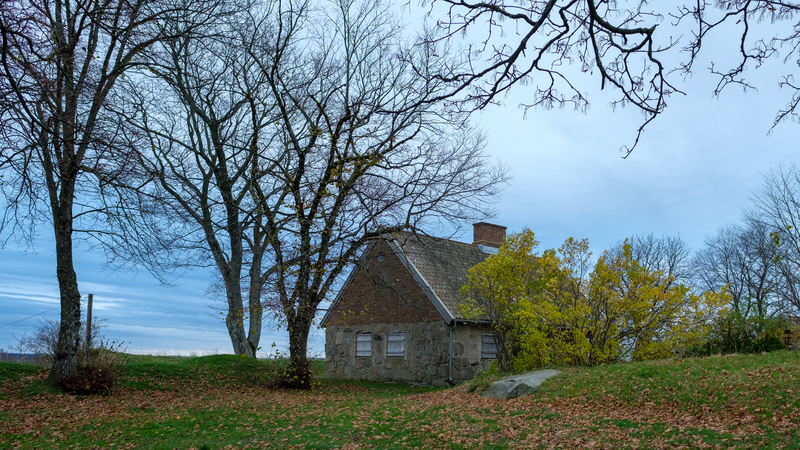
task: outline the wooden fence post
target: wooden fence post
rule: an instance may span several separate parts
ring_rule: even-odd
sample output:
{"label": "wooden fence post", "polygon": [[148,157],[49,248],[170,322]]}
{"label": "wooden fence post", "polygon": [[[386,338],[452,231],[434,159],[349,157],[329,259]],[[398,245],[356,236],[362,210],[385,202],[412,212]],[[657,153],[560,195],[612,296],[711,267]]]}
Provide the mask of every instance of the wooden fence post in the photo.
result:
{"label": "wooden fence post", "polygon": [[89,293],[88,296],[87,317],[86,322],[85,352],[85,357],[84,364],[88,366],[90,359],[91,330],[92,324],[92,312],[93,294]]}

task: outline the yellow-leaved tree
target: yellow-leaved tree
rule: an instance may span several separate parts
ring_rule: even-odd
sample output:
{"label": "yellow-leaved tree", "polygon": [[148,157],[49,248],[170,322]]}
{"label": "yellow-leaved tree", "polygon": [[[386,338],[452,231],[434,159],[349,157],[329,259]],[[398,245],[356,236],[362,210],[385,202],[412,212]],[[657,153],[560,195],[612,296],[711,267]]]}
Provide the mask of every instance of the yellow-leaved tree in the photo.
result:
{"label": "yellow-leaved tree", "polygon": [[[520,354],[521,339],[538,339],[535,334],[536,324],[541,322],[539,315],[532,312],[531,296],[543,289],[543,282],[547,277],[542,270],[544,265],[536,261],[538,257],[534,252],[539,243],[532,232],[526,230],[525,232],[508,236],[498,253],[489,257],[482,263],[469,270],[467,285],[461,289],[466,301],[462,307],[466,317],[478,320],[488,320],[496,336],[498,347],[498,361],[502,371],[510,371],[515,357]],[[531,326],[521,327],[520,323],[527,323]]]}
{"label": "yellow-leaved tree", "polygon": [[586,362],[590,365],[623,360],[642,360],[668,357],[694,344],[707,328],[715,313],[729,301],[724,289],[718,292],[708,291],[701,294],[695,293],[690,286],[675,282],[674,278],[661,271],[652,271],[640,265],[631,255],[631,247],[626,240],[620,254],[612,256],[607,252],[598,260],[590,276],[590,289],[588,296],[592,308],[593,336],[598,353],[590,356]]}
{"label": "yellow-leaved tree", "polygon": [[489,320],[497,338],[499,363],[502,371],[520,371],[550,365],[594,365],[618,361],[650,359],[668,357],[698,341],[715,313],[728,300],[725,291],[694,294],[691,287],[680,283],[661,271],[648,270],[632,258],[630,245],[626,242],[622,252],[613,255],[606,251],[592,267],[588,241],[570,238],[557,250],[546,250],[540,255],[535,252],[538,244],[532,231],[526,229],[522,233],[510,235],[499,251],[471,269],[462,293],[466,300],[463,311],[468,318]]}

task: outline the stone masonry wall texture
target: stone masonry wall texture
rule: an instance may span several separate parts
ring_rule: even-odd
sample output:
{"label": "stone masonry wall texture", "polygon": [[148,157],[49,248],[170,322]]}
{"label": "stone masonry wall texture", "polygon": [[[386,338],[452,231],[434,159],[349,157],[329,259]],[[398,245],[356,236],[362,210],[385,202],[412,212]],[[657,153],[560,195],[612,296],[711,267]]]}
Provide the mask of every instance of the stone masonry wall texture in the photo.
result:
{"label": "stone masonry wall texture", "polygon": [[[378,323],[358,325],[333,325],[329,323],[326,329],[326,347],[325,378],[379,381],[393,381],[438,386],[445,385],[449,376],[449,337],[450,327],[442,320],[434,322],[398,323]],[[486,329],[480,327],[464,325],[458,325],[453,332],[453,352],[452,377],[456,382],[473,378],[478,371],[487,367],[491,360],[482,359],[480,350],[481,334]],[[387,333],[403,332],[405,339],[405,351],[402,357],[386,357]],[[367,357],[356,357],[356,333],[372,333],[371,355]]]}
{"label": "stone masonry wall texture", "polygon": [[[440,386],[446,384],[451,372],[449,341],[451,328],[431,300],[387,242],[380,239],[362,259],[358,269],[343,290],[326,321],[326,350],[325,378],[402,382]],[[458,290],[467,268],[483,260],[486,255],[477,247],[462,243],[439,239],[401,235],[394,243],[402,246],[407,257],[450,312],[458,316]],[[453,331],[452,378],[456,381],[472,379],[479,370],[487,368],[491,360],[481,358],[481,334],[488,330],[478,326],[459,324]],[[475,238],[498,246],[505,236],[505,227],[483,223],[476,225]],[[404,332],[405,353],[401,356],[387,357],[387,334]],[[356,337],[357,333],[371,333],[371,356],[356,357]]]}

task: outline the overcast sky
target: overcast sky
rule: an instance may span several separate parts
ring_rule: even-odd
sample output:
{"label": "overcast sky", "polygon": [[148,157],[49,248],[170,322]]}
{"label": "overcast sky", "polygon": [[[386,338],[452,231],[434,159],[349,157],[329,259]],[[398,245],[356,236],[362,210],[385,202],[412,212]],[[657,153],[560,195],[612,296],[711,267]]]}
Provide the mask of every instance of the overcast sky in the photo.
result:
{"label": "overcast sky", "polygon": [[[707,73],[711,54],[720,62],[730,61],[736,36],[725,30],[705,47],[706,57],[696,67],[696,73],[690,79],[670,78],[686,95],[672,95],[666,112],[647,128],[636,150],[625,160],[619,148],[632,142],[642,114],[630,108],[612,112],[607,105],[611,97],[598,90],[599,79],[584,75],[578,80],[593,105],[586,115],[569,109],[529,111],[525,120],[517,105],[525,100],[525,88],[515,88],[502,104],[474,115],[474,120],[488,135],[488,152],[510,166],[514,182],[504,190],[494,222],[508,227],[509,233],[531,228],[542,243],[541,249],[557,247],[568,237],[588,238],[596,255],[619,240],[636,233],[679,234],[696,250],[718,227],[738,220],[751,192],[758,190],[763,175],[774,165],[795,163],[797,124],[786,121],[768,135],[776,112],[786,104],[792,94],[776,86],[788,68],[777,62],[747,73],[759,91],[746,93],[732,87],[718,99],[711,96],[717,79]],[[231,352],[231,345],[221,316],[208,306],[212,300],[205,295],[210,273],[188,272],[173,288],[162,287],[144,271],[134,278],[129,274],[104,272],[102,255],[80,254],[75,258],[81,294],[94,293],[94,315],[106,320],[105,336],[126,342],[130,352],[177,354]],[[17,338],[34,329],[39,317],[58,318],[58,293],[50,228],[42,228],[37,254],[10,247],[0,250],[0,348],[12,350]],[[261,347],[268,352],[273,341],[282,352],[288,347],[284,331],[265,328]],[[312,356],[323,354],[322,333],[315,331],[310,343]],[[472,242],[471,226],[461,232],[459,240]]]}

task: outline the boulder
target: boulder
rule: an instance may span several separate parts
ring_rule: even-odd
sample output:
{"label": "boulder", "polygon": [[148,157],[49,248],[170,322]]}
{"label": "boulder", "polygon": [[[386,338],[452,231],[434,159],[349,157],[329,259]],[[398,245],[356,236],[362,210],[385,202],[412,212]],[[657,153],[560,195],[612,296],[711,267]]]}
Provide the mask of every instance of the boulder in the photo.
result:
{"label": "boulder", "polygon": [[508,376],[492,383],[480,396],[485,397],[508,399],[527,396],[535,392],[539,387],[543,381],[561,373],[559,370],[541,370],[523,374]]}

